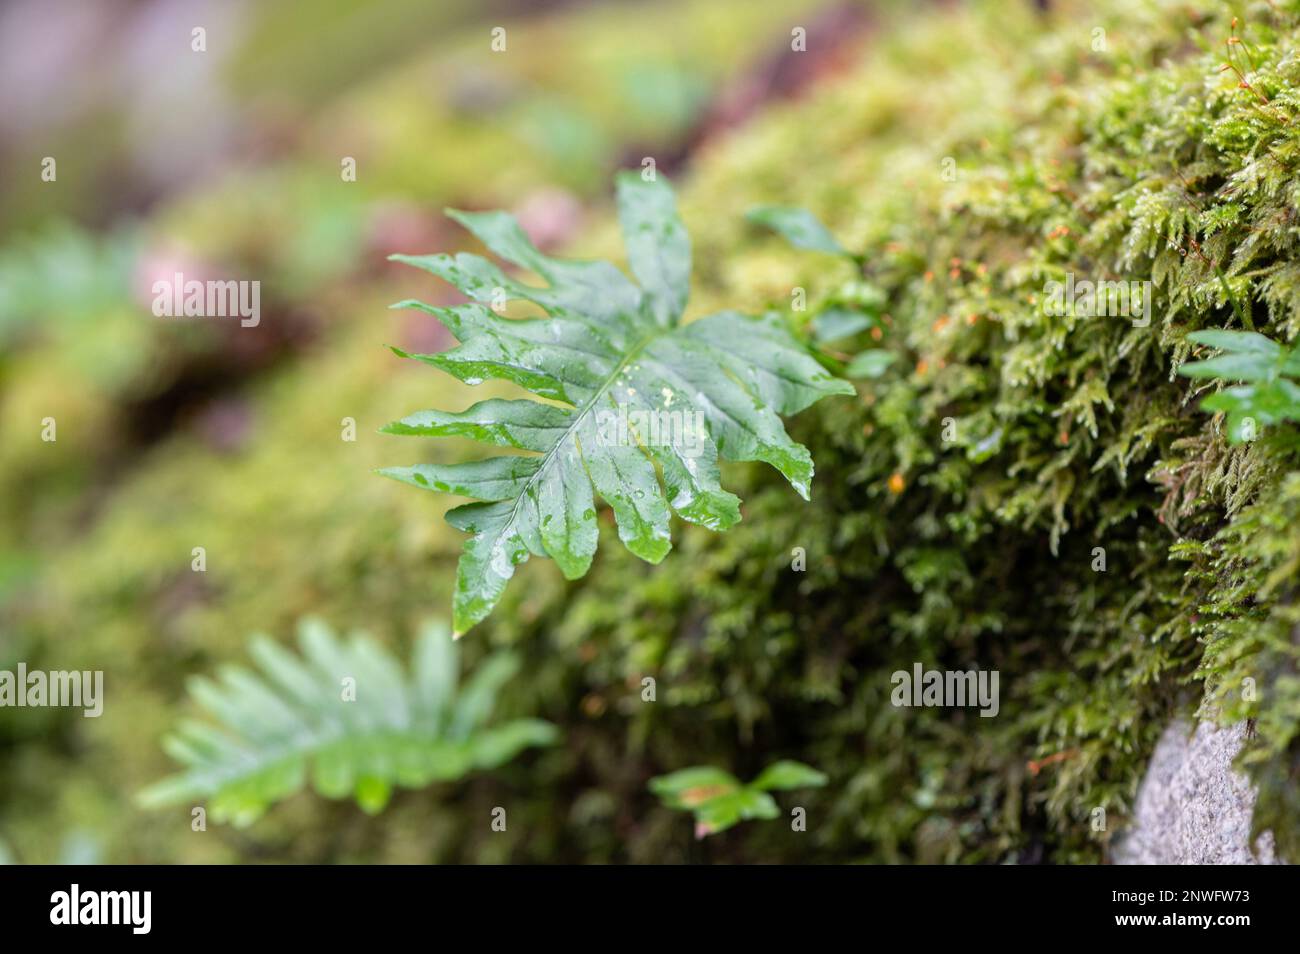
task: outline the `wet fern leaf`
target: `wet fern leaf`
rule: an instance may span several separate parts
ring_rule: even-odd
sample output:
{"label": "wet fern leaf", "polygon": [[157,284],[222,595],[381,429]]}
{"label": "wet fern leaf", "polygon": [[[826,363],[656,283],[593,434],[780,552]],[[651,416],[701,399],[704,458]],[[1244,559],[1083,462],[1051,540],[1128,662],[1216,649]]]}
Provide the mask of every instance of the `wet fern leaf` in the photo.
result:
{"label": "wet fern leaf", "polygon": [[1205,398],[1200,405],[1203,410],[1225,414],[1229,443],[1239,444],[1253,439],[1261,428],[1300,419],[1300,352],[1284,346],[1258,333],[1232,330],[1206,330],[1188,334],[1188,340],[1196,344],[1221,350],[1221,354],[1208,359],[1188,362],[1179,367],[1179,373],[1191,378],[1245,382],[1221,390]]}
{"label": "wet fern leaf", "polygon": [[[551,557],[569,580],[586,574],[597,547],[596,495],[611,507],[622,543],[639,557],[657,564],[670,550],[670,514],[721,532],[740,521],[739,499],[721,487],[718,460],[763,461],[778,469],[806,500],[815,467],[807,449],[789,438],[781,419],[828,395],[854,393],[851,385],[833,376],[776,314],[753,316],[723,311],[683,325],[690,273],[690,244],[669,185],[626,172],[617,179],[618,211],[635,284],[610,263],[558,260],[539,253],[510,214],[448,212],[498,257],[540,277],[546,285],[525,284],[477,254],[391,256],[451,283],[472,301],[449,308],[408,301],[393,306],[420,309],[438,318],[461,344],[447,353],[402,355],[432,365],[473,386],[489,378],[515,383],[542,400],[485,400],[461,412],[422,410],[385,427],[387,434],[467,437],[520,453],[464,463],[390,468],[380,472],[418,487],[475,499],[447,514],[449,523],[470,535],[459,563],[453,610],[458,634],[486,618],[500,598],[517,565],[532,555]],[[546,318],[510,320],[487,305],[518,298],[541,306]]]}

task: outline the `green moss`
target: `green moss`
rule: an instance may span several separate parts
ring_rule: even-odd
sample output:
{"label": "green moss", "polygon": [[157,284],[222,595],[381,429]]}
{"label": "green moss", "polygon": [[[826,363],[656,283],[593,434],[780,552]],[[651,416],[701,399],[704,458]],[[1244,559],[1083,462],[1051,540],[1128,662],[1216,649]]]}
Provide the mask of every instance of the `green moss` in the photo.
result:
{"label": "green moss", "polygon": [[[656,766],[798,754],[832,774],[812,837],[819,858],[946,860],[1099,860],[1124,821],[1158,732],[1176,712],[1256,721],[1256,737],[1241,759],[1261,788],[1257,824],[1274,829],[1284,854],[1296,850],[1297,696],[1294,587],[1300,543],[1293,530],[1295,432],[1279,427],[1248,448],[1229,448],[1218,421],[1195,411],[1197,388],[1173,377],[1192,329],[1250,324],[1284,342],[1297,334],[1294,89],[1297,69],[1295,20],[1256,7],[1240,29],[1256,96],[1220,69],[1229,20],[1159,3],[1106,17],[1110,52],[1090,50],[1091,22],[1067,18],[1047,38],[1026,43],[1026,24],[985,6],[898,38],[882,56],[910,66],[872,65],[827,94],[758,125],[700,168],[683,204],[688,226],[706,228],[700,258],[720,263],[708,301],[758,305],[755,290],[788,307],[791,286],[807,285],[813,300],[831,301],[852,266],[821,255],[783,253],[780,267],[763,247],[736,262],[742,207],[759,201],[811,206],[866,263],[866,276],[887,295],[884,343],[903,358],[854,405],[823,409],[798,431],[819,464],[812,507],[802,507],[755,474],[742,525],[721,540],[687,538],[693,552],[628,588],[636,567],[608,565],[520,636],[598,647],[597,695],[643,672],[658,675],[670,705],[629,718]],[[1005,700],[996,720],[889,706],[889,673],[919,661],[930,667],[1000,669]],[[1153,323],[1144,329],[1123,318],[1047,317],[1040,306],[1046,283],[1068,274],[1154,282]],[[803,857],[808,848],[754,835],[743,856]],[[808,550],[808,572],[789,569],[794,546]],[[1107,831],[1093,832],[1094,809],[1106,809]],[[947,156],[957,159],[957,181],[942,176]],[[946,49],[951,70],[928,59]],[[941,440],[950,419],[958,439]]]}

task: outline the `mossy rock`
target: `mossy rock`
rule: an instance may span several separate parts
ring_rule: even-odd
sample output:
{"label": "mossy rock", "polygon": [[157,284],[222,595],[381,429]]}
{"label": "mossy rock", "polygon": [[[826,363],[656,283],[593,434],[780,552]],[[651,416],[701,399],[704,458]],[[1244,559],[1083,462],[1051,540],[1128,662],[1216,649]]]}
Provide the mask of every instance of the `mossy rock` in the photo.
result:
{"label": "mossy rock", "polygon": [[[819,466],[812,505],[803,506],[758,470],[746,475],[744,523],[724,537],[686,531],[676,554],[652,572],[609,550],[586,581],[536,611],[537,624],[498,620],[495,628],[593,654],[587,691],[606,699],[655,768],[714,761],[743,771],[776,754],[802,758],[830,773],[832,786],[810,797],[810,846],[773,829],[727,845],[735,857],[954,861],[1103,860],[1128,814],[1154,743],[1175,714],[1254,721],[1254,734],[1239,760],[1260,789],[1255,826],[1273,829],[1282,855],[1296,855],[1300,704],[1293,586],[1300,564],[1294,431],[1281,426],[1244,447],[1227,444],[1219,421],[1195,407],[1203,388],[1173,374],[1191,352],[1190,331],[1250,324],[1283,343],[1298,332],[1296,20],[1256,5],[1234,29],[1229,17],[1159,2],[1041,23],[990,5],[950,12],[898,35],[842,84],[752,127],[696,168],[682,206],[710,287],[705,304],[791,305],[771,287],[805,285],[815,303],[861,277],[886,294],[884,335],[843,348],[886,347],[902,359],[852,401],[830,402],[797,423]],[[743,229],[742,212],[759,201],[811,207],[866,264],[862,277],[848,261],[805,252],[781,279],[770,279],[771,246]],[[1000,716],[890,706],[890,673],[913,666],[999,669],[1003,696]],[[1152,282],[1152,321],[1045,315],[1044,286],[1068,275]],[[622,685],[655,674],[663,703],[639,708]],[[807,572],[791,570],[792,548],[807,550]],[[1228,48],[1251,86],[1221,65]]]}

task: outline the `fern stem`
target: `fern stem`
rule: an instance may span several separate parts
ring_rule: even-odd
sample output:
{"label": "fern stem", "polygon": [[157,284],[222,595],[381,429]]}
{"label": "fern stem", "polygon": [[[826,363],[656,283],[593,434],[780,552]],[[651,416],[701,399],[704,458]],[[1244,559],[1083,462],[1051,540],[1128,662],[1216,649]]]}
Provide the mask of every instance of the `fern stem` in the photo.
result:
{"label": "fern stem", "polygon": [[1245,328],[1250,331],[1255,331],[1255,326],[1236,296],[1232,291],[1224,273],[1220,266],[1215,264],[1214,269],[1225,295],[1229,300],[1238,319]]}

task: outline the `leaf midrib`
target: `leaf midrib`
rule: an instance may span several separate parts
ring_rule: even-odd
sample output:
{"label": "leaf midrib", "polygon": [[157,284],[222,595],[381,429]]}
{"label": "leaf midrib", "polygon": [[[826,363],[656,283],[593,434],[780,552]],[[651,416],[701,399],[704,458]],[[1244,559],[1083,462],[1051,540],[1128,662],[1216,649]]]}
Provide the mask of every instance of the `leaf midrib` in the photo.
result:
{"label": "leaf midrib", "polygon": [[[518,516],[519,506],[534,484],[547,469],[559,447],[568,440],[599,400],[608,393],[617,378],[632,360],[642,352],[651,342],[676,330],[679,326],[673,325],[646,335],[634,344],[581,408],[576,408],[572,423],[555,442],[542,458],[542,462],[515,499],[508,519],[502,528],[503,532],[512,528]],[[596,492],[592,482],[593,496]]]}

